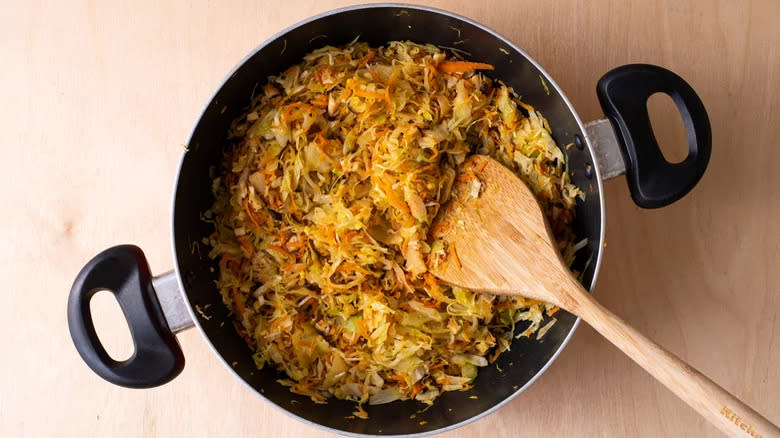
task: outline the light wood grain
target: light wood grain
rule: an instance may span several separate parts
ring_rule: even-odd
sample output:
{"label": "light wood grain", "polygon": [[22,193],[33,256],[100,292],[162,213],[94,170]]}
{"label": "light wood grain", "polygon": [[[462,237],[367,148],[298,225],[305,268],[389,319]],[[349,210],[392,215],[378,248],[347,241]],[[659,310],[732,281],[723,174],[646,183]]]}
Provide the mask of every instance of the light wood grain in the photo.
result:
{"label": "light wood grain", "polygon": [[[65,321],[65,297],[80,266],[100,250],[118,243],[135,243],[143,247],[155,272],[171,269],[169,209],[175,172],[182,146],[203,104],[226,73],[255,46],[279,30],[313,14],[348,4],[344,1],[171,2],[145,0],[126,2],[12,0],[3,4],[0,14],[0,45],[2,88],[0,147],[2,213],[0,271],[5,282],[0,318],[0,435],[12,437],[67,436],[230,436],[319,437],[332,436],[291,419],[256,398],[227,373],[195,330],[179,335],[188,362],[183,373],[168,385],[149,391],[126,390],[103,382],[84,366],[71,344]],[[597,78],[614,66],[632,62],[656,63],[675,71],[691,83],[707,106],[713,127],[713,154],[707,174],[690,195],[670,207],[649,212],[633,206],[623,179],[606,183],[607,247],[595,295],[608,308],[776,422],[780,421],[780,293],[780,231],[779,114],[780,110],[780,3],[774,0],[724,1],[490,1],[453,0],[429,2],[487,24],[514,41],[544,66],[564,90],[584,120],[602,117],[594,91]],[[592,437],[723,436],[590,328],[583,325],[549,371],[522,395],[494,415],[448,434],[448,438],[482,436],[573,436]],[[121,338],[121,325],[106,337]]]}
{"label": "light wood grain", "polygon": [[[447,283],[472,290],[500,295],[517,295],[554,304],[580,317],[706,419],[732,437],[780,438],[780,429],[760,414],[688,364],[662,348],[598,303],[576,279],[559,253],[553,234],[540,206],[529,187],[499,162],[487,156],[474,155],[465,162],[453,191],[454,195],[437,218],[432,229],[437,238],[442,239],[449,250],[446,260],[433,266],[430,272]],[[475,180],[479,183],[479,191],[472,190]]]}

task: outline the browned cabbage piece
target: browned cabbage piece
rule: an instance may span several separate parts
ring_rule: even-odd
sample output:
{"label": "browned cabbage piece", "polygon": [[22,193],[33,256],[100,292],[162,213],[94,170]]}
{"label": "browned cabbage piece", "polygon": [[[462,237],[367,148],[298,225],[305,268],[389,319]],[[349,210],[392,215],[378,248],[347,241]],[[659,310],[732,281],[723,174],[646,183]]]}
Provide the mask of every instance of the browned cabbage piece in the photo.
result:
{"label": "browned cabbage piece", "polygon": [[305,56],[302,62],[269,79],[243,116],[235,121],[229,134],[235,145],[225,154],[222,175],[213,182],[216,203],[206,216],[215,220],[215,232],[206,240],[219,264],[218,288],[241,333],[253,349],[257,367],[273,366],[290,376],[280,382],[320,403],[334,397],[375,404],[410,398],[430,403],[442,392],[469,389],[479,370],[511,346],[515,323],[527,321],[523,336],[531,336],[556,309],[549,305],[516,297],[493,297],[443,285],[427,272],[428,265],[445,262],[449,250],[441,239],[429,236],[430,223],[450,196],[459,165],[472,153],[489,154],[517,173],[531,187],[541,203],[567,260],[573,260],[574,246],[571,228],[576,197],[583,193],[569,181],[564,155],[552,138],[546,120],[505,85],[472,71],[443,73],[436,67],[452,57],[435,46],[394,41],[379,49],[360,43],[319,49]]}

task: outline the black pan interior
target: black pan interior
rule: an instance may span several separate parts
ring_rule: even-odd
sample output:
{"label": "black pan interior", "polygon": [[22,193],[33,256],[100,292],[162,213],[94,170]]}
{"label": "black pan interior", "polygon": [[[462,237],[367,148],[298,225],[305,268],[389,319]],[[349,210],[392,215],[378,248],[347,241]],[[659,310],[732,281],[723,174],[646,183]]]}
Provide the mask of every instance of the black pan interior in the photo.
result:
{"label": "black pan interior", "polygon": [[[430,432],[468,420],[496,406],[522,388],[548,364],[572,329],[576,318],[565,312],[557,313],[558,322],[541,341],[517,339],[510,352],[503,354],[496,363],[481,369],[472,391],[445,393],[429,408],[415,401],[396,402],[380,406],[366,406],[369,420],[350,419],[355,403],[333,400],[324,405],[315,404],[307,398],[293,394],[276,382],[280,375],[271,369],[257,370],[252,362],[249,349],[235,331],[214,285],[215,265],[207,256],[208,251],[200,241],[214,230],[200,216],[213,202],[210,188],[214,172],[218,172],[222,151],[227,144],[226,134],[231,121],[244,111],[256,86],[263,84],[267,76],[278,73],[300,60],[305,53],[321,46],[346,44],[357,37],[374,45],[382,45],[392,40],[407,40],[430,43],[463,51],[467,58],[492,64],[497,68],[489,75],[503,80],[546,116],[553,128],[553,136],[559,145],[574,143],[576,135],[583,135],[569,107],[534,64],[494,34],[462,19],[438,11],[402,6],[366,6],[316,18],[277,37],[248,57],[224,83],[204,111],[194,131],[181,165],[174,202],[174,236],[178,267],[191,305],[208,306],[209,320],[199,317],[199,323],[214,348],[246,383],[268,400],[302,419],[347,433],[388,435]],[[581,270],[587,263],[582,282],[591,287],[599,248],[601,213],[598,185],[586,169],[593,161],[588,147],[571,146],[567,152],[575,183],[587,193],[586,200],[578,205],[576,225],[578,236],[589,237],[589,246],[582,251],[577,263]]]}

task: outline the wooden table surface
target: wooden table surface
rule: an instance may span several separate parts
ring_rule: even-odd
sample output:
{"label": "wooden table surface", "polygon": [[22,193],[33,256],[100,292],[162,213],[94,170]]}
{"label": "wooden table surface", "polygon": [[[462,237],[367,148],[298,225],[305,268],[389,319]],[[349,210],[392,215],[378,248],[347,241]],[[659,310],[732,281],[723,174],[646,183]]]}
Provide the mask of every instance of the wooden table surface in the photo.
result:
{"label": "wooden table surface", "polygon": [[[200,110],[224,75],[249,51],[277,31],[314,14],[349,3],[340,1],[177,2],[154,0],[124,2],[6,1],[0,14],[0,51],[3,104],[0,108],[0,197],[3,201],[0,256],[5,302],[0,309],[0,437],[55,436],[325,437],[331,435],[287,417],[254,396],[223,368],[195,329],[178,336],[188,362],[182,374],[170,384],[151,390],[130,390],[108,384],[91,372],[76,354],[66,329],[65,304],[71,282],[82,265],[100,250],[118,243],[136,243],[144,249],[155,272],[171,269],[169,206],[181,148]],[[780,26],[780,4],[776,0],[733,2],[663,1],[490,1],[451,0],[429,3],[465,15],[506,35],[539,61],[560,84],[584,120],[602,117],[594,90],[599,77],[614,66],[635,62],[656,63],[678,72],[695,87],[708,109],[713,129],[713,152],[708,171],[696,189],[681,201],[662,210],[641,210],[632,203],[623,177],[605,183],[608,246],[595,294],[603,304],[776,422],[780,422],[780,226],[780,146]],[[711,426],[584,324],[548,372],[533,387],[496,413],[446,436],[577,436],[590,437],[721,436]],[[108,300],[97,303],[107,344],[127,353],[126,334]],[[676,139],[674,117],[659,109],[658,137]],[[680,147],[666,152],[680,158]]]}

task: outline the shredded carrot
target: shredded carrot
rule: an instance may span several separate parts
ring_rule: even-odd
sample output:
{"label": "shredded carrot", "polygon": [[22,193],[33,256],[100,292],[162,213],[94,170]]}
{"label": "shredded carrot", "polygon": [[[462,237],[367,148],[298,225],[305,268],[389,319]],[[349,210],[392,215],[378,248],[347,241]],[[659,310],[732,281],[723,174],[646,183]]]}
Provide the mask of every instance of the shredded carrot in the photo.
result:
{"label": "shredded carrot", "polygon": [[407,213],[411,212],[408,205],[400,198],[396,195],[392,188],[389,184],[385,184],[380,178],[376,178],[377,182],[380,187],[386,196],[389,203],[396,208]]}
{"label": "shredded carrot", "polygon": [[358,320],[357,326],[358,330],[358,334],[361,335],[365,336],[367,333],[366,318],[362,318]]}
{"label": "shredded carrot", "polygon": [[474,174],[470,172],[466,173],[462,173],[457,176],[456,181],[463,182],[468,182],[474,180],[475,178]]}
{"label": "shredded carrot", "polygon": [[353,91],[355,95],[360,97],[376,99],[377,100],[384,100],[384,94],[380,93],[367,91],[359,89],[354,89]]}
{"label": "shredded carrot", "polygon": [[434,276],[427,272],[423,274],[423,276],[424,280],[427,285],[432,286],[438,287],[438,283]]}
{"label": "shredded carrot", "polygon": [[496,348],[494,352],[493,352],[488,359],[490,363],[493,363],[499,356],[502,352],[499,348]]}
{"label": "shredded carrot", "polygon": [[249,195],[248,195],[244,198],[243,205],[245,210],[250,220],[255,226],[255,227],[260,228],[260,225],[252,213],[249,206]]}
{"label": "shredded carrot", "polygon": [[391,97],[390,94],[389,88],[387,89],[386,89],[384,94],[383,99],[388,108],[392,108],[393,106],[393,102]]}
{"label": "shredded carrot", "polygon": [[236,308],[234,313],[238,315],[243,315],[244,311],[244,303],[243,298],[238,292],[238,288],[233,287],[231,291],[232,298],[234,305]]}
{"label": "shredded carrot", "polygon": [[396,373],[391,376],[391,380],[392,379],[405,386],[406,384],[406,379],[402,376],[401,375]]}
{"label": "shredded carrot", "polygon": [[325,94],[321,94],[316,97],[316,98],[311,100],[310,102],[313,106],[321,108],[327,108],[328,103],[328,99],[326,95]]}
{"label": "shredded carrot", "polygon": [[420,382],[416,382],[413,386],[412,391],[409,397],[413,399],[416,395],[420,393],[424,387]]}
{"label": "shredded carrot", "polygon": [[523,297],[517,296],[517,297],[524,307],[529,307],[534,305],[540,303],[538,300],[532,299],[528,299]]}
{"label": "shredded carrot", "polygon": [[385,88],[384,99],[389,108],[393,106],[391,95],[391,91],[393,87],[397,81],[399,74],[399,70],[395,69],[389,78],[387,83],[387,87]]}
{"label": "shredded carrot", "polygon": [[287,315],[283,315],[273,320],[270,325],[271,328],[278,326],[281,322],[287,319]]}
{"label": "shredded carrot", "polygon": [[452,254],[453,259],[458,267],[458,268],[462,268],[461,262],[460,261],[455,247],[454,242],[450,241],[449,244],[449,249],[451,256]]}
{"label": "shredded carrot", "polygon": [[283,107],[282,111],[282,115],[288,120],[294,119],[305,112],[315,112],[319,110],[315,106],[301,102],[295,102],[287,105]]}
{"label": "shredded carrot", "polygon": [[481,172],[487,166],[488,162],[488,160],[482,160],[482,161],[476,168],[476,172]]}
{"label": "shredded carrot", "polygon": [[343,263],[336,269],[337,271],[342,270],[352,270],[360,272],[364,274],[371,274],[371,271],[368,270],[357,264],[353,262],[344,262],[346,263]]}
{"label": "shredded carrot", "polygon": [[535,111],[534,107],[525,103],[521,101],[518,101],[517,104],[528,111],[529,112],[535,112]]}
{"label": "shredded carrot", "polygon": [[307,343],[297,336],[293,336],[292,339],[293,344],[308,349],[313,350],[314,348],[315,347],[311,344]]}
{"label": "shredded carrot", "polygon": [[490,64],[476,62],[458,61],[444,61],[439,63],[437,69],[444,73],[462,73],[477,70],[494,70],[494,67]]}
{"label": "shredded carrot", "polygon": [[382,80],[382,78],[375,72],[373,68],[370,68],[366,70],[371,74],[373,80],[377,82],[381,82]]}
{"label": "shredded carrot", "polygon": [[288,248],[289,249],[294,249],[299,248],[305,245],[305,243],[302,239],[298,241],[292,242],[290,241],[286,242],[284,246]]}
{"label": "shredded carrot", "polygon": [[437,363],[429,367],[429,370],[434,370],[444,368],[447,364],[446,362],[442,361],[441,362],[437,362]]}
{"label": "shredded carrot", "polygon": [[287,257],[292,260],[295,260],[295,257],[289,252],[280,246],[274,245],[269,245],[268,244],[267,249],[275,251]]}
{"label": "shredded carrot", "polygon": [[375,49],[370,49],[368,54],[361,59],[358,64],[357,68],[361,68],[370,62],[375,56],[377,52]]}
{"label": "shredded carrot", "polygon": [[279,246],[284,246],[291,236],[290,235],[286,230],[283,229],[278,232],[279,242]]}
{"label": "shredded carrot", "polygon": [[432,81],[435,76],[438,72],[438,71],[435,65],[431,64],[429,65],[428,74],[428,80],[431,81]]}
{"label": "shredded carrot", "polygon": [[497,310],[501,310],[514,308],[517,306],[511,301],[504,301],[494,305]]}
{"label": "shredded carrot", "polygon": [[437,309],[441,307],[442,303],[438,301],[432,301],[429,299],[423,301],[423,306],[425,307]]}
{"label": "shredded carrot", "polygon": [[247,235],[243,235],[236,238],[239,243],[241,247],[246,253],[251,255],[253,252],[251,243],[249,238]]}
{"label": "shredded carrot", "polygon": [[280,268],[285,271],[289,272],[294,273],[300,272],[301,270],[305,269],[306,265],[301,263],[282,262],[280,265]]}
{"label": "shredded carrot", "polygon": [[399,69],[394,69],[394,70],[390,77],[389,77],[387,85],[388,85],[388,88],[394,86],[396,83],[399,76]]}
{"label": "shredded carrot", "polygon": [[359,403],[357,406],[357,411],[352,413],[360,418],[364,419],[368,418],[368,414],[367,413],[362,407]]}

